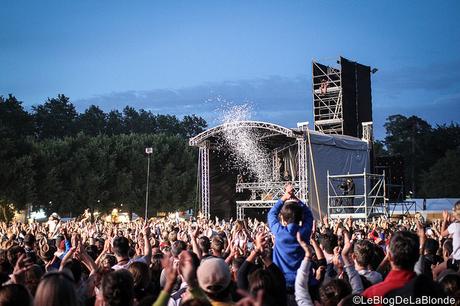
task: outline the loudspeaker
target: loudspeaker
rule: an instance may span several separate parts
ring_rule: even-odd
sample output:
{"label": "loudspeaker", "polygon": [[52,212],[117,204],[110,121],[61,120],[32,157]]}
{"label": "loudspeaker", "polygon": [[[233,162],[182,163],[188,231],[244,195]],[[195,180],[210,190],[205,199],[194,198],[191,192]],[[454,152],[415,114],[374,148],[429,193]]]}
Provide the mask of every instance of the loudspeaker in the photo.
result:
{"label": "loudspeaker", "polygon": [[343,134],[360,138],[362,137],[362,122],[372,121],[372,107],[370,67],[346,59],[342,57],[340,59],[341,69],[343,117]]}

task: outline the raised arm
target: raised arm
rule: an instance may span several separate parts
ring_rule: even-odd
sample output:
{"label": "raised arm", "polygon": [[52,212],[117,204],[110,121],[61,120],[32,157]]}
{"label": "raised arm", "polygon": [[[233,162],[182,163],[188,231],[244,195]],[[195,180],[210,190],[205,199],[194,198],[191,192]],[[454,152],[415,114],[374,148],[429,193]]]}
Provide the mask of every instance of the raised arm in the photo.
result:
{"label": "raised arm", "polygon": [[197,242],[197,239],[199,231],[199,227],[197,225],[196,229],[190,229],[189,234],[192,246],[193,251],[198,257],[201,261],[202,256],[202,252]]}
{"label": "raised arm", "polygon": [[268,224],[270,229],[272,233],[276,233],[279,229],[280,225],[280,223],[278,219],[278,215],[280,212],[285,201],[289,200],[293,197],[295,197],[294,192],[294,190],[291,184],[287,184],[286,186],[284,195],[280,198],[270,210],[268,214]]}
{"label": "raised arm", "polygon": [[449,231],[448,230],[448,225],[450,217],[449,213],[447,211],[443,211],[443,219],[441,229],[441,233],[440,233],[442,237],[446,237],[450,235]]}
{"label": "raised arm", "polygon": [[279,199],[278,200],[268,213],[268,224],[272,232],[275,233],[277,232],[280,226],[279,220],[278,219],[278,215],[284,203],[283,197]]}
{"label": "raised arm", "polygon": [[297,271],[295,282],[295,299],[298,306],[312,306],[314,305],[309,292],[309,288],[308,284],[311,264],[312,252],[309,246],[303,241],[300,233],[298,231],[297,235],[297,239],[299,243],[305,252],[305,257],[301,264],[300,268]]}
{"label": "raised arm", "polygon": [[144,257],[148,265],[150,264],[152,255],[152,248],[150,242],[150,230],[149,225],[147,222],[143,229],[144,248]]}
{"label": "raised arm", "polygon": [[325,258],[323,250],[320,247],[317,241],[316,240],[316,223],[317,222],[313,221],[310,243],[313,247],[317,258],[319,260],[321,260]]}
{"label": "raised arm", "polygon": [[353,262],[349,257],[350,252],[352,245],[350,239],[350,235],[348,231],[344,231],[343,235],[344,239],[344,246],[341,253],[343,261],[345,266],[345,270],[348,276],[350,284],[352,288],[352,294],[358,294],[365,290],[364,289],[361,278],[359,274],[356,270],[354,266]]}

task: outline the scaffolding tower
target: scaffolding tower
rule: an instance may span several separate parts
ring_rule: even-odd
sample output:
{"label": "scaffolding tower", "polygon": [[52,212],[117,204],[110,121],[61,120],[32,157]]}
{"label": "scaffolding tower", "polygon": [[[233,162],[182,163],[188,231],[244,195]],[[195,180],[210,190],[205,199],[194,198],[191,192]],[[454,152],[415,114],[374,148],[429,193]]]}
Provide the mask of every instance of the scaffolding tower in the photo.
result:
{"label": "scaffolding tower", "polygon": [[342,87],[341,73],[340,69],[323,65],[313,61],[313,75],[312,80],[313,86],[313,102],[314,124],[315,130],[327,134],[343,134],[343,118]]}
{"label": "scaffolding tower", "polygon": [[[388,208],[385,194],[386,190],[385,177],[385,173],[381,174],[374,174],[366,173],[365,169],[363,173],[340,175],[330,175],[329,170],[327,174],[328,188],[328,215],[333,218],[343,218],[351,217],[354,219],[368,219],[376,215],[384,215],[388,216]],[[343,186],[347,180],[352,180],[355,185],[354,192],[346,192]]]}

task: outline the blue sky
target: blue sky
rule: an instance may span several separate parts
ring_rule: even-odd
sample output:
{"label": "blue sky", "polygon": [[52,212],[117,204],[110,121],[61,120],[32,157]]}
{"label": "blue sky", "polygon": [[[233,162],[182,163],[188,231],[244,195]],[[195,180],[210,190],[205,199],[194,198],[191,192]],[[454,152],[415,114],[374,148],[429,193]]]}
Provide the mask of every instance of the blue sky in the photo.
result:
{"label": "blue sky", "polygon": [[14,94],[28,107],[42,103],[48,98],[63,92],[82,111],[91,104],[99,105],[105,110],[120,109],[127,105],[162,113],[187,114],[194,113],[207,119],[210,125],[216,125],[216,110],[224,100],[237,104],[248,102],[253,105],[255,119],[273,122],[292,127],[299,121],[311,120],[311,59],[330,60],[342,56],[380,69],[373,77],[373,107],[376,137],[384,137],[383,123],[390,114],[418,115],[433,124],[459,122],[460,111],[460,1],[451,0],[441,1],[224,1],[33,1],[5,0],[0,2],[0,95]]}

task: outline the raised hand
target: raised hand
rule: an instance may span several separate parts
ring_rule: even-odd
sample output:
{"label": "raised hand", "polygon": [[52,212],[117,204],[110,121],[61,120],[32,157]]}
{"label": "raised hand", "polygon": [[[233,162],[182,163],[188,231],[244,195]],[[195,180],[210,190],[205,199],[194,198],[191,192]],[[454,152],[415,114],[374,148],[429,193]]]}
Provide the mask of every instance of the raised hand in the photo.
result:
{"label": "raised hand", "polygon": [[313,220],[312,228],[311,232],[310,239],[315,239],[316,237],[317,225],[316,220]]}
{"label": "raised hand", "polygon": [[328,216],[326,215],[324,215],[322,219],[323,223],[322,225],[323,225],[327,228],[329,227],[329,223]]}
{"label": "raised hand", "polygon": [[313,256],[313,251],[309,245],[302,239],[300,232],[297,232],[297,233],[296,237],[298,242],[303,249],[304,249],[305,253],[305,257],[309,259]]}
{"label": "raised hand", "polygon": [[25,272],[30,269],[33,265],[33,262],[28,258],[26,254],[22,254],[18,259],[15,266],[12,274],[11,277],[12,282],[16,284],[25,284],[26,279],[25,278]]}
{"label": "raised hand", "polygon": [[348,231],[344,231],[343,234],[344,241],[344,245],[342,250],[341,252],[342,258],[345,264],[346,265],[352,264],[351,263],[351,261],[349,259],[350,250],[352,249],[352,244],[350,240],[350,235]]}
{"label": "raised hand", "polygon": [[320,266],[316,269],[315,276],[315,277],[319,282],[323,277],[323,276],[326,271],[326,266],[322,265]]}
{"label": "raised hand", "polygon": [[72,247],[71,247],[62,260],[60,264],[60,268],[59,269],[60,271],[64,269],[65,265],[72,259],[77,249],[78,248],[74,246]]}
{"label": "raised hand", "polygon": [[167,259],[167,264],[165,268],[166,276],[166,283],[164,287],[164,290],[169,293],[171,293],[172,290],[176,281],[177,275],[177,268],[172,259],[172,258],[168,260]]}
{"label": "raised hand", "polygon": [[256,250],[260,252],[264,252],[263,251],[267,243],[266,238],[268,237],[266,233],[262,232],[258,232],[256,235],[255,244]]}
{"label": "raised hand", "polygon": [[449,222],[450,218],[450,215],[448,211],[444,210],[442,213],[443,219],[443,221],[448,222]]}
{"label": "raised hand", "polygon": [[181,274],[184,278],[187,283],[187,284],[191,285],[196,284],[196,269],[193,263],[192,255],[187,251],[182,251],[179,255],[179,267]]}
{"label": "raised hand", "polygon": [[421,222],[417,218],[416,223],[417,231],[417,235],[420,237],[425,237],[425,231],[423,226]]}
{"label": "raised hand", "polygon": [[286,201],[292,198],[295,198],[294,191],[294,190],[293,186],[289,183],[285,186],[285,192],[283,196],[282,195],[282,200],[285,201]]}
{"label": "raised hand", "polygon": [[144,236],[145,237],[149,237],[150,233],[150,228],[148,224],[146,222],[146,224],[143,228],[142,232]]}

